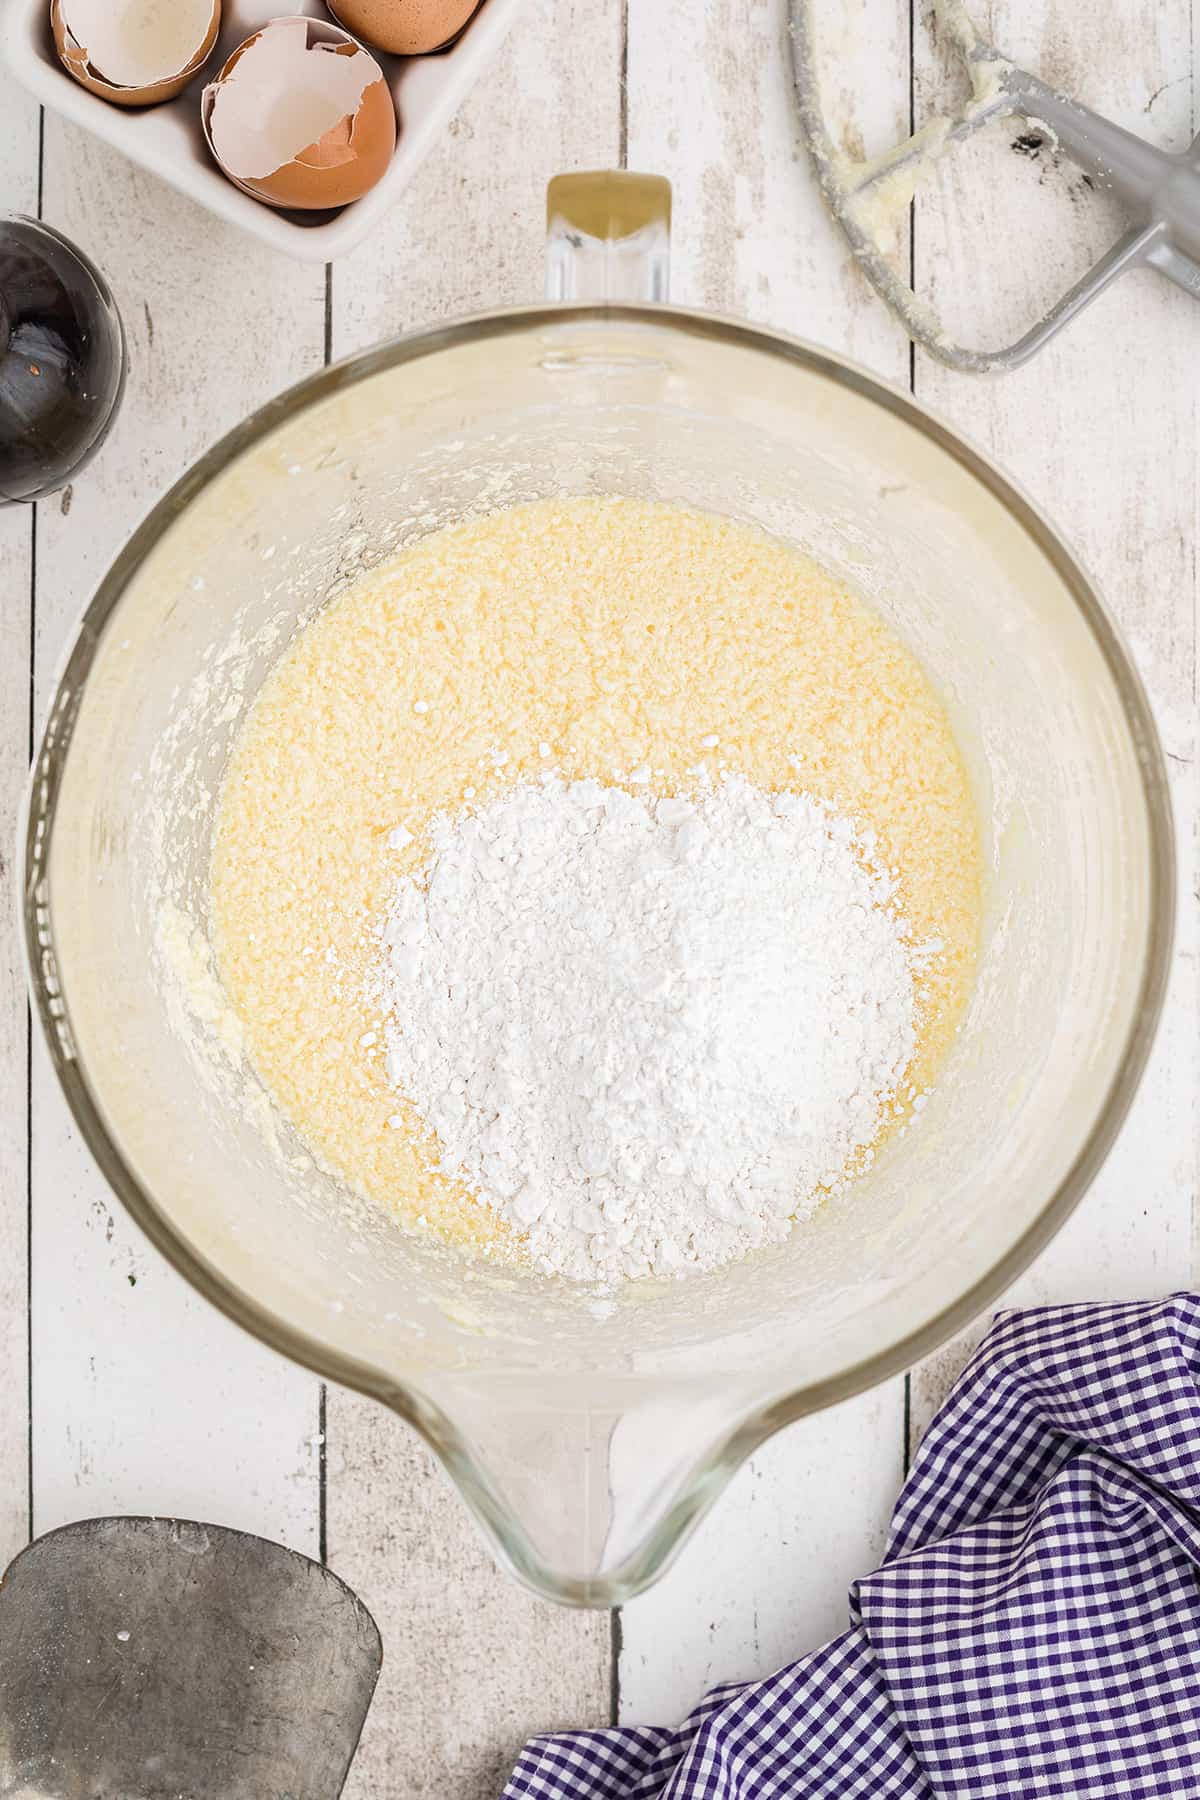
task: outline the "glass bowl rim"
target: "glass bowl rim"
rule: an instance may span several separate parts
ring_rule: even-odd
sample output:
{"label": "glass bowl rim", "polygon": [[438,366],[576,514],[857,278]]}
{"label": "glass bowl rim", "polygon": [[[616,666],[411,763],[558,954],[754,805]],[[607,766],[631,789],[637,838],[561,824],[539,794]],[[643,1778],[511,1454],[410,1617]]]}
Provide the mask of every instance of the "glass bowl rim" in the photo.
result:
{"label": "glass bowl rim", "polygon": [[[1096,589],[1072,552],[1030,497],[963,436],[909,394],[843,357],[800,339],[719,315],[667,305],[561,305],[496,309],[414,332],[328,365],[261,405],[199,457],[153,507],[108,567],[86,607],[56,681],[19,825],[24,949],[28,982],[54,1069],[75,1122],[106,1181],[151,1242],[202,1296],[269,1347],[320,1376],[377,1399],[414,1425],[441,1459],[513,1572],[537,1592],[569,1605],[618,1605],[654,1581],[747,1455],[782,1426],[869,1389],[910,1368],[960,1330],[1003,1294],[1062,1227],[1102,1166],[1133,1101],[1153,1043],[1167,988],[1176,915],[1174,827],[1164,758],[1145,688]],[[1148,832],[1149,917],[1136,1006],[1109,1088],[1070,1167],[1028,1228],[986,1272],[931,1317],[889,1345],[823,1381],[800,1387],[749,1415],[696,1464],[677,1502],[627,1561],[602,1579],[566,1583],[542,1568],[479,1473],[453,1422],[420,1391],[306,1333],[263,1306],[194,1249],[126,1162],[72,1046],[68,1002],[57,981],[46,872],[59,792],[74,721],[101,636],[135,573],[197,494],[265,436],[304,409],[404,364],[478,340],[587,324],[647,326],[751,350],[805,369],[872,402],[932,440],[1005,507],[1062,579],[1112,676],[1137,753]]]}

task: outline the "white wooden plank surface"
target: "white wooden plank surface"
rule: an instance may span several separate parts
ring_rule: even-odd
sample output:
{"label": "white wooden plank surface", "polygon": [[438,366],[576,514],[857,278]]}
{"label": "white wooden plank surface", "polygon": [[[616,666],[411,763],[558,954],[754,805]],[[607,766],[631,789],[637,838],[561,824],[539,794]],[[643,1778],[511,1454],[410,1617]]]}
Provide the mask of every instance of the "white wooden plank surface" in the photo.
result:
{"label": "white wooden plank surface", "polygon": [[[34,1529],[39,1532],[70,1518],[116,1510],[169,1511],[247,1527],[312,1552],[319,1542],[316,1384],[235,1330],[184,1285],[125,1218],[74,1136],[39,1042],[34,1062],[32,1295]],[[39,715],[70,627],[92,586],[136,521],[183,467],[248,408],[322,361],[323,273],[286,263],[226,229],[95,141],[48,116],[43,165],[43,215],[93,255],[112,283],[129,335],[131,373],[123,411],[107,444],[75,490],[39,508],[35,668]]]}
{"label": "white wooden plank surface", "polygon": [[846,1630],[848,1584],[879,1561],[886,1542],[886,1523],[903,1476],[905,1433],[903,1381],[890,1383],[781,1432],[751,1457],[660,1583],[621,1609],[618,1705],[622,1723],[675,1724],[714,1684],[766,1674]]}
{"label": "white wooden plank surface", "polygon": [[[28,1437],[29,1415],[27,1283],[28,1012],[18,955],[15,878],[10,865],[16,840],[16,815],[28,757],[31,608],[35,521],[29,509],[0,508],[0,1567],[26,1542],[29,1516]],[[38,199],[39,110],[22,95],[7,105],[7,94],[0,101],[0,209],[36,215]]]}
{"label": "white wooden plank surface", "polygon": [[[604,1724],[609,1718],[611,1630],[607,1615],[568,1612],[534,1600],[499,1572],[428,1452],[400,1421],[354,1397],[331,1389],[327,1404],[328,1559],[372,1607],[388,1646],[384,1670],[347,1790],[348,1800],[481,1800],[498,1790],[524,1736],[570,1722]],[[542,287],[545,183],[558,169],[611,165],[620,154],[621,9],[584,0],[530,0],[505,48],[380,236],[334,268],[332,286],[332,351],[338,357],[406,327],[492,305],[539,298]]]}
{"label": "white wooden plank surface", "polygon": [[[753,1459],[659,1588],[623,1610],[615,1683],[608,1620],[539,1607],[498,1574],[421,1446],[374,1406],[328,1394],[327,1540],[331,1562],[361,1589],[384,1629],[389,1661],[348,1792],[357,1800],[484,1800],[527,1730],[606,1718],[611,1686],[624,1719],[677,1717],[713,1680],[763,1671],[841,1627],[846,1583],[876,1558],[903,1460],[904,1384],[897,1383],[779,1436]],[[532,0],[508,47],[386,229],[333,272],[330,323],[334,355],[428,318],[538,293],[541,190],[556,168],[628,160],[671,176],[676,190],[675,297],[792,328],[906,380],[908,344],[860,280],[819,207],[794,129],[783,58],[783,0],[629,0],[625,46],[622,0]],[[1090,563],[1134,640],[1160,712],[1180,813],[1184,905],[1170,1011],[1133,1118],[1093,1195],[1016,1292],[1023,1300],[1156,1292],[1190,1280],[1196,1163],[1195,644],[1199,308],[1150,282],[1117,292],[1024,374],[991,383],[952,377],[919,359],[916,389],[1031,485]],[[34,1527],[118,1508],[177,1509],[245,1525],[314,1552],[320,1544],[316,1387],[234,1332],[182,1287],[115,1209],[73,1138],[39,1051],[35,1059],[33,1186]],[[71,499],[39,508],[36,672],[39,706],[69,623],[126,531],[179,469],[248,407],[321,361],[325,334],[324,279],[220,228],[151,180],[51,120],[45,138],[45,213],[94,254],[113,280],[133,339],[134,377],[117,433]],[[1079,182],[1001,142],[973,168],[918,204],[916,278],[949,313],[985,332],[1015,317],[1023,279],[1044,300],[1108,234]],[[1186,0],[1099,19],[1040,0],[1004,0],[989,26],[997,40],[1073,92],[1175,145],[1186,141],[1194,105]],[[0,917],[0,1510],[0,1556],[26,1533],[24,1011]],[[869,151],[907,123],[909,20],[900,0],[867,0],[841,23],[840,106]],[[0,511],[0,855],[25,753],[32,517]],[[0,204],[37,204],[37,132],[6,81],[0,89]],[[913,1426],[925,1422],[964,1357],[971,1333],[913,1376]],[[918,29],[917,112],[934,99],[934,62]]]}
{"label": "white wooden plank surface", "polygon": [[[821,202],[796,122],[786,35],[789,0],[629,0],[627,153],[629,165],[665,175],[673,182],[672,298],[678,302],[744,316],[837,348],[895,381],[907,383],[909,339],[859,279]],[[855,154],[874,153],[908,130],[908,0],[860,0],[835,34],[839,48],[862,56],[857,83],[845,62],[826,57],[831,117],[839,121],[846,148]]]}

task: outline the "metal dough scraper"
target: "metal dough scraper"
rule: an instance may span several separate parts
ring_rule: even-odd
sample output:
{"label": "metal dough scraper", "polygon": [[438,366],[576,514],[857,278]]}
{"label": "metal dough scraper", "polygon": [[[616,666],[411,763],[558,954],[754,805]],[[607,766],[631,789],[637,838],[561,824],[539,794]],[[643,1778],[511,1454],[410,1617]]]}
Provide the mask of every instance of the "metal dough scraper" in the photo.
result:
{"label": "metal dough scraper", "polygon": [[120,1517],[87,1520],[47,1534],[15,1558],[0,1584],[0,1794],[7,1800],[336,1800],[355,1751],[381,1663],[380,1636],[367,1610],[346,1585],[321,1565],[273,1543],[230,1529],[173,1519]]}
{"label": "metal dough scraper", "polygon": [[[813,0],[790,0],[793,62],[801,125],[825,200],[873,287],[897,314],[911,337],[947,366],[972,373],[1017,368],[1128,269],[1151,266],[1196,297],[1200,297],[1200,136],[1182,153],[1165,152],[1093,112],[1014,65],[982,38],[958,0],[935,0],[938,29],[964,63],[971,82],[970,96],[956,112],[931,119],[918,133],[873,160],[856,162],[841,152],[832,139],[821,100]],[[882,223],[911,200],[917,185],[938,158],[992,120],[1015,115],[1043,127],[1060,150],[1122,204],[1129,226],[1096,265],[1014,343],[993,352],[954,342],[929,307],[891,265],[879,241]]]}

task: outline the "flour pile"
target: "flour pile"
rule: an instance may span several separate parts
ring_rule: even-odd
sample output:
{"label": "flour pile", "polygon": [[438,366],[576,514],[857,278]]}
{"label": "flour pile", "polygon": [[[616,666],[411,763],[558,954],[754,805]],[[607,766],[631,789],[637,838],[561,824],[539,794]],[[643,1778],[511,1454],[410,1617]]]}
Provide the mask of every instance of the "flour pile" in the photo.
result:
{"label": "flour pile", "polygon": [[601,1281],[714,1267],[785,1235],[875,1140],[916,1044],[915,970],[937,946],[913,947],[896,905],[893,879],[872,864],[872,841],[809,796],[765,793],[735,775],[692,797],[642,798],[619,787],[551,775],[513,787],[473,813],[434,819],[431,856],[420,876],[398,880],[383,934],[388,1079],[438,1135],[443,1172],[461,1179],[524,1234],[535,1266],[579,1280]]}

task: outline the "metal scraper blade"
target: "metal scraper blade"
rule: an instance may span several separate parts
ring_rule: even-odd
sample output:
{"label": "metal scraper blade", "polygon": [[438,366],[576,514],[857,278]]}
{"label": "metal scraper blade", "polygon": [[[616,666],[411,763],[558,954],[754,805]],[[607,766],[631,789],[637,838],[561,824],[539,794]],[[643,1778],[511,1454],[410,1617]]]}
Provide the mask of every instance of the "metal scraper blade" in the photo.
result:
{"label": "metal scraper blade", "polygon": [[373,1619],[352,1591],[324,1566],[275,1544],[232,1529],[175,1519],[118,1517],[83,1521],[49,1533],[15,1558],[0,1584],[0,1794],[8,1800],[333,1800],[342,1790],[382,1663],[381,1641]]}

